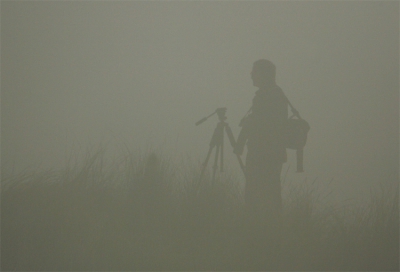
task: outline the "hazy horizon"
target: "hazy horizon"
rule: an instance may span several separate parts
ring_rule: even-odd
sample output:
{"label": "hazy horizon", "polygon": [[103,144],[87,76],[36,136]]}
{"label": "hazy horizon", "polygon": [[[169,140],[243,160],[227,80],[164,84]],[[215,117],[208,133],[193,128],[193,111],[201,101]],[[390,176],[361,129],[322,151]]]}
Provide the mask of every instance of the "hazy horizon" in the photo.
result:
{"label": "hazy horizon", "polygon": [[[289,1],[276,2],[248,1],[160,1],[60,2],[47,1],[39,2],[1,1],[1,162],[3,170],[13,166],[19,170],[28,167],[62,167],[72,148],[79,149],[102,142],[108,142],[119,147],[125,144],[133,150],[148,146],[161,147],[178,154],[190,154],[201,159],[206,156],[210,139],[217,122],[216,116],[197,127],[195,122],[221,107],[227,107],[227,120],[237,138],[239,130],[239,122],[249,108],[256,89],[251,83],[250,72],[253,62],[261,58],[270,59],[277,67],[277,83],[311,127],[305,151],[304,166],[306,173],[295,175],[295,152],[289,150],[284,170],[290,165],[290,176],[297,179],[317,179],[323,184],[334,178],[332,185],[347,196],[369,191],[370,185],[399,180],[399,3],[395,1],[311,1],[307,2]],[[233,168],[238,166],[226,137],[225,148],[226,165]]]}

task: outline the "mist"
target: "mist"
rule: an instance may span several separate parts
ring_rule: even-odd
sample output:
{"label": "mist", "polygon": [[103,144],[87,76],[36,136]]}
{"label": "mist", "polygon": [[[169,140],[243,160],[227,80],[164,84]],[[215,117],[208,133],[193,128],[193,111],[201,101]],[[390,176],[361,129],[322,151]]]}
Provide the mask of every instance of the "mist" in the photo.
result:
{"label": "mist", "polygon": [[[188,156],[200,160],[205,158],[213,131],[218,121],[216,115],[197,127],[194,123],[222,106],[227,108],[227,120],[236,138],[240,130],[239,123],[250,107],[256,88],[251,83],[250,72],[254,61],[265,57],[277,66],[277,83],[311,128],[304,151],[304,173],[295,173],[296,163],[295,151],[289,151],[282,175],[297,182],[316,181],[325,193],[332,192],[332,201],[369,198],[371,188],[384,184],[396,184],[399,180],[399,3],[395,1],[214,1],[1,1],[1,172],[19,172],[28,169],[62,169],[74,153],[85,154],[85,149],[106,143],[108,152],[117,154],[126,148],[133,150],[154,148],[179,159]],[[225,146],[225,164],[228,169],[238,169],[239,165],[226,139]],[[238,179],[245,179],[238,170]]]}

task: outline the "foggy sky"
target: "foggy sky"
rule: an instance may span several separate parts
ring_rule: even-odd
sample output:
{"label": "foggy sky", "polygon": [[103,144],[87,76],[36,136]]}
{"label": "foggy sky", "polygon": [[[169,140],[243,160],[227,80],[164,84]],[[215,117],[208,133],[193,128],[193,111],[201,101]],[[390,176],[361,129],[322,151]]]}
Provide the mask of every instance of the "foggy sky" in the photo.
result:
{"label": "foggy sky", "polygon": [[[56,1],[1,1],[1,163],[3,168],[14,166],[20,170],[30,166],[62,167],[67,153],[74,147],[109,141],[118,145],[124,143],[133,149],[149,145],[200,158],[205,157],[211,135],[217,122],[216,116],[197,128],[194,123],[219,107],[227,107],[227,119],[236,137],[239,131],[239,121],[249,108],[256,89],[250,79],[251,64],[259,58],[267,58],[277,65],[277,83],[311,126],[304,159],[305,173],[299,177],[317,178],[323,182],[332,179],[344,191],[360,192],[381,181],[398,179],[399,161],[399,3],[395,1],[301,1],[264,2],[260,1],[189,1]],[[295,168],[295,152],[288,151],[289,160],[285,167]],[[237,163],[226,144],[226,159],[235,168]]]}

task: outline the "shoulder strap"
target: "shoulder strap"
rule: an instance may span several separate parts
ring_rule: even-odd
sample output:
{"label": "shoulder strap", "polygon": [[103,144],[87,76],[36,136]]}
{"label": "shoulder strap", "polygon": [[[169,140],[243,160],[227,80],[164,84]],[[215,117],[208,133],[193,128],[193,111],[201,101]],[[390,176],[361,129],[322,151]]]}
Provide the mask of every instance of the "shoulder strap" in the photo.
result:
{"label": "shoulder strap", "polygon": [[287,97],[283,91],[280,87],[278,87],[280,91],[280,92],[283,96],[286,101],[290,107],[292,114],[291,119],[294,115],[295,116],[299,119],[302,119],[299,113],[293,106],[290,102]]}
{"label": "shoulder strap", "polygon": [[292,116],[292,117],[295,116],[300,119],[302,119],[299,113],[293,106],[288,99],[286,95],[282,92],[287,102],[291,109],[293,115]]}
{"label": "shoulder strap", "polygon": [[[282,93],[284,97],[291,109],[292,115],[292,117],[295,116],[300,119],[302,119],[299,113],[293,106],[288,99],[284,92],[282,90]],[[252,110],[252,107],[251,107],[243,118],[242,120],[249,115]]]}

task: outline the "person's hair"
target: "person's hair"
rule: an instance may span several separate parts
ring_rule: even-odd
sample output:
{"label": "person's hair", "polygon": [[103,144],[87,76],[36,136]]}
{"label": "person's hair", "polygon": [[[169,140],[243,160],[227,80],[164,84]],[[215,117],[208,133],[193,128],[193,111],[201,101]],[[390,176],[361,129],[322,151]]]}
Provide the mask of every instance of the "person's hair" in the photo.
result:
{"label": "person's hair", "polygon": [[276,66],[270,61],[265,59],[262,59],[255,61],[253,65],[253,71],[259,73],[263,73],[267,77],[270,79],[271,79],[275,80],[276,74]]}

